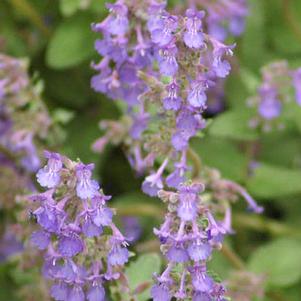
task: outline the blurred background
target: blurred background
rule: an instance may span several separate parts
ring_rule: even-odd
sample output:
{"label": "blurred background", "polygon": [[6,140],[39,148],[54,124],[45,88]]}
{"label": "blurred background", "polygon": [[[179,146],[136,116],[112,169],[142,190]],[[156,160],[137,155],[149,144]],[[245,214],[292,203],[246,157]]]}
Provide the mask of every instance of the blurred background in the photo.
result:
{"label": "blurred background", "polygon": [[[287,60],[291,68],[301,67],[301,0],[250,0],[246,28],[241,37],[235,39],[236,45],[233,71],[226,82],[220,110],[207,113],[209,118],[214,117],[206,132],[205,138],[193,141],[193,146],[205,164],[219,169],[223,177],[236,181],[245,186],[253,197],[266,209],[262,216],[246,213],[243,205],[235,205],[233,218],[235,234],[229,238],[229,243],[250,271],[262,276],[267,296],[253,300],[278,300],[301,301],[301,111],[301,107],[295,108],[284,119],[284,129],[265,133],[254,131],[247,126],[251,114],[246,105],[247,98],[255,94],[261,79],[260,71],[263,66],[275,60]],[[98,124],[103,119],[115,119],[121,115],[117,104],[90,89],[90,79],[93,74],[90,63],[99,59],[93,46],[96,36],[90,29],[90,24],[102,20],[106,14],[105,1],[99,0],[0,0],[0,52],[20,58],[28,58],[30,74],[41,79],[44,88],[42,96],[50,112],[56,116],[67,120],[63,126],[64,138],[55,149],[73,159],[80,158],[84,162],[95,162],[96,173],[106,193],[114,196],[114,206],[125,216],[139,216],[138,223],[138,246],[143,251],[152,250],[152,227],[160,223],[160,201],[143,196],[140,190],[141,181],[131,169],[121,148],[109,146],[101,156],[92,152],[91,145],[101,134]],[[8,260],[2,253],[0,267],[0,300],[22,300],[16,290],[30,284],[33,279],[30,273],[20,272],[13,259]],[[233,266],[221,255],[217,253],[211,265],[223,280],[233,273]],[[259,281],[254,287],[260,290],[263,282]],[[120,223],[125,226],[132,224],[121,219]],[[138,210],[142,203],[147,204],[144,210]],[[4,210],[0,209],[0,218],[4,218]],[[172,5],[182,1],[172,0]],[[254,167],[250,173],[250,164]]]}

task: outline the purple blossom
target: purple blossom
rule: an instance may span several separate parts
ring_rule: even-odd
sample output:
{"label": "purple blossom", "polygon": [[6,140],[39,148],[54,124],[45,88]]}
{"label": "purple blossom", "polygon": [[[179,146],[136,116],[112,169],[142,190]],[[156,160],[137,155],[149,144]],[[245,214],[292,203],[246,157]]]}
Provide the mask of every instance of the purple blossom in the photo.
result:
{"label": "purple blossom", "polygon": [[68,295],[66,300],[75,301],[85,301],[85,295],[83,290],[81,286],[79,285],[75,285],[69,289]]}
{"label": "purple blossom", "polygon": [[47,248],[50,242],[50,234],[44,231],[35,231],[37,232],[33,232],[31,236],[31,242],[39,248],[37,249],[43,250]]}
{"label": "purple blossom", "polygon": [[54,284],[51,288],[50,293],[51,297],[52,297],[57,301],[64,301],[68,300],[68,289],[67,285],[63,282],[58,283],[60,284]]}
{"label": "purple blossom", "polygon": [[197,239],[189,245],[187,250],[190,257],[193,261],[197,262],[207,260],[211,254],[212,250],[211,246],[207,243],[202,242],[201,240]]}
{"label": "purple blossom", "polygon": [[176,243],[171,246],[166,255],[169,261],[172,262],[180,263],[187,262],[189,259],[188,253],[187,252],[183,245],[180,243]]}
{"label": "purple blossom", "polygon": [[174,45],[170,45],[170,46],[160,49],[159,54],[160,55],[159,60],[159,66],[160,72],[162,75],[169,76],[173,76],[177,73],[178,69],[178,65],[176,57],[178,51],[176,46]]}
{"label": "purple blossom", "polygon": [[81,198],[82,199],[86,199],[91,198],[97,195],[98,195],[98,191],[99,187],[98,183],[94,180],[91,180],[92,172],[94,168],[94,164],[90,164],[86,165],[79,163],[76,167],[77,186],[76,187],[77,196]]}
{"label": "purple blossom", "polygon": [[178,20],[176,16],[169,15],[169,14],[165,12],[161,17],[162,21],[162,24],[158,23],[157,25],[162,25],[160,26],[156,26],[155,28],[151,28],[151,38],[154,43],[161,47],[168,45],[172,40],[175,32],[178,26]]}
{"label": "purple blossom", "polygon": [[153,299],[153,301],[170,301],[172,297],[172,296],[169,290],[167,285],[164,283],[160,283],[162,284],[157,284],[152,287],[151,291],[151,295]]}
{"label": "purple blossom", "polygon": [[79,236],[75,233],[70,232],[72,233],[67,233],[61,236],[60,236],[58,244],[58,249],[61,255],[65,257],[72,257],[83,251],[84,246],[83,242]]}
{"label": "purple blossom", "polygon": [[168,110],[172,110],[176,111],[180,109],[182,101],[181,97],[178,95],[179,87],[175,82],[173,82],[167,86],[167,88],[168,96],[166,97],[162,100],[164,109]]}
{"label": "purple blossom", "polygon": [[129,255],[128,249],[124,246],[124,242],[116,241],[112,243],[112,247],[109,253],[108,254],[108,263],[113,266],[118,265],[123,265],[128,261]]}
{"label": "purple blossom", "polygon": [[38,171],[37,176],[37,180],[42,187],[45,187],[52,188],[58,185],[60,181],[60,172],[62,168],[62,161],[61,156],[57,153],[53,153],[46,151],[45,152],[45,156],[48,160],[48,161],[47,165]]}
{"label": "purple blossom", "polygon": [[186,29],[184,34],[183,39],[187,47],[192,48],[198,49],[203,47],[204,45],[204,37],[202,31],[202,18],[204,17],[205,13],[204,11],[197,11],[193,9],[187,9],[186,11],[186,15],[187,19],[185,23],[185,29]]}
{"label": "purple blossom", "polygon": [[192,107],[199,108],[202,110],[206,109],[206,105],[207,97],[205,92],[208,87],[208,85],[206,81],[196,81],[191,84],[191,88],[188,94],[187,100]]}
{"label": "purple blossom", "polygon": [[227,46],[217,41],[212,39],[213,47],[214,47],[213,52],[213,61],[212,65],[213,69],[218,77],[225,78],[229,73],[231,69],[231,67],[228,61],[223,59],[225,55],[231,56],[233,55],[233,51],[232,50],[235,46],[236,45]]}
{"label": "purple blossom", "polygon": [[127,17],[127,13],[128,11],[127,6],[122,3],[122,1],[119,1],[115,4],[109,4],[111,3],[106,4],[107,8],[109,9],[111,14],[110,15],[106,21],[104,21],[104,26],[103,24],[104,30],[105,30],[114,35],[123,35],[127,32],[129,24],[128,18]]}
{"label": "purple blossom", "polygon": [[202,266],[195,265],[190,271],[192,280],[192,284],[195,290],[199,292],[208,293],[206,294],[210,293],[213,288],[213,285],[214,283],[211,277],[208,276],[206,272],[206,268]]}
{"label": "purple blossom", "polygon": [[263,86],[260,88],[260,92],[261,100],[259,104],[258,111],[261,117],[265,119],[270,120],[278,117],[280,114],[282,110],[282,105],[280,101],[277,97],[277,91],[271,87],[267,86]]}
{"label": "purple blossom", "polygon": [[98,283],[93,284],[90,288],[87,294],[87,300],[90,301],[104,301],[105,299],[105,291],[102,285]]}

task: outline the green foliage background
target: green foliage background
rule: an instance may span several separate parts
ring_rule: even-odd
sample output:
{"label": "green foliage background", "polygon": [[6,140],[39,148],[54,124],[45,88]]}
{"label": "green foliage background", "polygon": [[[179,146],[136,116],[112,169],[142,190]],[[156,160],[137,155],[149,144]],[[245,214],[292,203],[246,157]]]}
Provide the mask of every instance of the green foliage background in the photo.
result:
{"label": "green foliage background", "polygon": [[[248,128],[247,123],[251,113],[246,108],[246,98],[255,93],[260,79],[260,67],[274,60],[286,59],[292,67],[301,66],[301,0],[249,0],[250,14],[247,21],[246,32],[238,39],[235,54],[239,62],[240,68],[235,68],[226,85],[226,95],[227,107],[225,112],[212,120],[203,138],[194,139],[193,146],[205,164],[220,169],[223,177],[232,179],[246,186],[248,190],[265,209],[263,216],[255,216],[244,213],[244,206],[235,205],[234,216],[234,227],[236,234],[228,240],[232,247],[246,263],[249,269],[267,275],[266,288],[269,293],[265,300],[278,300],[301,301],[301,112],[301,108],[294,106],[285,115],[286,128],[282,131],[262,134]],[[105,13],[104,0],[91,0],[91,5],[87,8],[82,8],[80,0],[1,0],[0,5],[0,51],[19,57],[29,57],[31,64],[31,73],[37,73],[43,79],[45,87],[44,98],[50,110],[62,109],[57,117],[63,119],[72,116],[71,120],[66,126],[66,141],[59,151],[75,159],[79,157],[85,162],[95,162],[97,166],[97,174],[107,194],[113,194],[115,205],[121,212],[129,213],[134,206],[142,216],[143,236],[139,243],[143,243],[151,238],[151,227],[160,223],[160,203],[156,200],[150,200],[139,192],[140,180],[133,174],[121,149],[112,147],[107,148],[102,158],[91,152],[91,143],[102,134],[98,128],[98,122],[102,119],[117,118],[120,112],[116,104],[91,90],[89,81],[93,72],[90,67],[90,61],[99,59],[93,48],[95,36],[90,29],[90,23],[100,21]],[[21,275],[8,264],[1,264],[0,269],[0,300],[14,300],[15,287],[31,282],[30,275]],[[157,255],[151,254],[132,263],[127,272],[134,288],[139,282],[139,277],[147,277],[142,281],[148,281],[151,277],[150,267],[159,270],[160,262]],[[253,175],[248,174],[247,169],[250,158],[250,150],[254,142],[261,147],[256,159],[259,163]],[[217,256],[212,264],[214,268],[222,277],[227,276],[233,268],[221,257]],[[147,300],[148,294],[139,297],[139,300]]]}

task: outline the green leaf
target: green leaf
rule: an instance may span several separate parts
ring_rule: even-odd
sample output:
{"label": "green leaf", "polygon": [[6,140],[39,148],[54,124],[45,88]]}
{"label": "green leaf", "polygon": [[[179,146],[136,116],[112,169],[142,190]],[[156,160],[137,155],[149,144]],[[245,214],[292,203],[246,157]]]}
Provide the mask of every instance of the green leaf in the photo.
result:
{"label": "green leaf", "polygon": [[130,289],[133,291],[139,286],[143,284],[149,284],[149,287],[144,291],[137,295],[137,299],[140,301],[148,300],[150,297],[150,288],[152,281],[152,277],[154,273],[159,273],[161,265],[161,259],[159,255],[154,253],[147,253],[149,254],[144,254],[140,256],[137,260],[129,265],[126,270],[126,274],[128,278],[129,284]]}
{"label": "green leaf", "polygon": [[222,114],[213,120],[212,124],[209,128],[209,134],[213,136],[229,138],[239,140],[246,141],[251,140],[255,140],[258,136],[257,132],[249,126],[249,121],[252,117],[252,111],[246,108],[244,111],[238,110],[229,111]]}
{"label": "green leaf", "polygon": [[254,170],[254,174],[247,183],[247,187],[249,192],[253,195],[257,197],[264,198],[279,198],[300,193],[301,193],[301,187],[300,183],[301,177],[301,171],[282,167],[269,165],[264,163],[260,163],[260,165]]}
{"label": "green leaf", "polygon": [[301,279],[301,262],[300,258],[301,250],[301,242],[296,240],[290,239],[279,239],[263,246],[258,248],[252,255],[249,261],[248,265],[251,271],[258,273],[264,274],[267,276],[266,283],[267,287],[272,288],[287,287],[292,285]]}
{"label": "green leaf", "polygon": [[[202,161],[206,165],[219,169],[224,178],[231,179],[237,181],[241,181],[246,175],[247,164],[247,159],[238,149],[233,143],[224,139],[212,137],[207,137],[203,139],[193,139],[193,146],[196,151],[199,155]],[[235,164],[232,163],[235,162]]]}
{"label": "green leaf", "polygon": [[77,65],[82,62],[92,57],[93,53],[94,53],[93,46],[95,36],[94,35],[90,28],[90,24],[92,20],[88,15],[84,14],[80,14],[73,17],[65,21],[57,28],[52,37],[48,46],[46,54],[46,61],[49,66],[56,69],[61,69],[71,67]]}
{"label": "green leaf", "polygon": [[66,16],[70,16],[74,14],[78,9],[80,5],[81,0],[60,0],[60,10],[62,14],[62,15]]}

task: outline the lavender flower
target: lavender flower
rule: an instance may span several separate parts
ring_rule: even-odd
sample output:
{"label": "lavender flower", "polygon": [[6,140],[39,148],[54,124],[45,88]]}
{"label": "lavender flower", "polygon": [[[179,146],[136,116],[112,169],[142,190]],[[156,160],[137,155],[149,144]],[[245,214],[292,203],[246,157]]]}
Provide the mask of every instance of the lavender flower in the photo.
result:
{"label": "lavender flower", "polygon": [[[54,186],[43,193],[30,196],[28,200],[33,201],[33,206],[37,207],[33,212],[41,229],[32,233],[31,242],[44,252],[45,263],[43,269],[44,276],[54,282],[50,292],[54,299],[63,301],[68,299],[77,301],[86,300],[92,301],[105,300],[105,291],[102,283],[111,279],[117,279],[123,273],[121,268],[128,260],[129,254],[126,240],[112,221],[113,211],[106,206],[106,201],[111,198],[105,195],[99,189],[98,183],[92,179],[93,164],[86,165],[80,162],[73,162],[67,158],[55,153],[44,152],[48,161],[47,165],[37,173],[37,177],[42,183],[46,182],[45,187]],[[108,227],[111,231],[103,232],[103,227]],[[96,242],[98,247],[99,251],[95,247]],[[40,178],[48,180],[43,182]]]}

